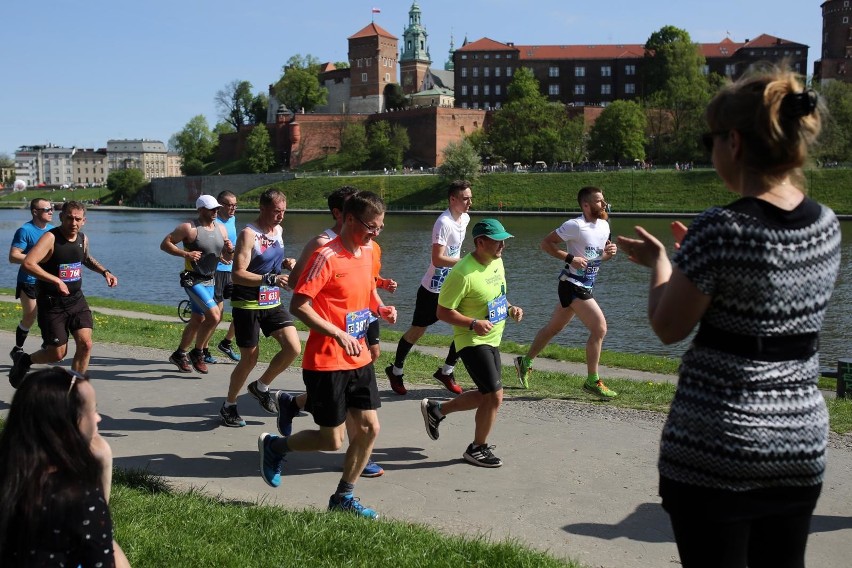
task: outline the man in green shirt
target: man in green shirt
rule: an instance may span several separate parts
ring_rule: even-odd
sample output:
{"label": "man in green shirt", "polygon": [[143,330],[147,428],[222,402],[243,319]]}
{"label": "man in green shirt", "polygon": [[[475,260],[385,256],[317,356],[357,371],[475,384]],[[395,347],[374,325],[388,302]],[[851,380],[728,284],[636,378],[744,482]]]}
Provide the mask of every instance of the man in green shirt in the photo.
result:
{"label": "man in green shirt", "polygon": [[523,309],[509,303],[506,297],[506,283],[502,255],[505,245],[505,240],[512,237],[497,219],[484,219],[473,227],[475,249],[457,263],[444,282],[438,298],[437,318],[453,326],[454,340],[458,353],[478,389],[464,392],[454,399],[444,403],[426,398],[421,401],[421,409],[428,436],[435,441],[439,436],[439,423],[451,412],[476,410],[474,439],[463,454],[465,460],[477,466],[494,468],[502,466],[502,460],[491,452],[492,446],[487,445],[487,437],[495,422],[503,393],[499,347],[507,316],[519,322],[523,316]]}

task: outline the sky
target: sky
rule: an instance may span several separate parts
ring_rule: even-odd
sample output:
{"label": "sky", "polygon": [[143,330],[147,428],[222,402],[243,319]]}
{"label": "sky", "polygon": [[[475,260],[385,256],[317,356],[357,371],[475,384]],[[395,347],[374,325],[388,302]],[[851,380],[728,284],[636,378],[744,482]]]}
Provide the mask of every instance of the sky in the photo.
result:
{"label": "sky", "polygon": [[[0,21],[5,22],[0,51],[4,80],[0,82],[0,152],[13,156],[18,146],[47,144],[83,148],[105,147],[109,139],[148,139],[166,142],[194,116],[204,114],[211,128],[220,120],[214,101],[215,93],[234,80],[249,80],[257,94],[280,78],[283,64],[294,54],[312,54],[321,61],[347,61],[347,39],[372,21],[401,39],[413,0],[312,0],[305,2],[258,0],[54,0],[46,1],[0,0]],[[809,45],[809,75],[821,49],[821,0],[609,0],[596,2],[588,0],[418,0],[433,65],[441,69],[448,56],[451,36],[459,48],[466,36],[471,42],[484,37],[520,45],[644,44],[652,33],[669,24],[686,30],[695,42],[718,42],[728,37],[739,43],[764,33]]]}

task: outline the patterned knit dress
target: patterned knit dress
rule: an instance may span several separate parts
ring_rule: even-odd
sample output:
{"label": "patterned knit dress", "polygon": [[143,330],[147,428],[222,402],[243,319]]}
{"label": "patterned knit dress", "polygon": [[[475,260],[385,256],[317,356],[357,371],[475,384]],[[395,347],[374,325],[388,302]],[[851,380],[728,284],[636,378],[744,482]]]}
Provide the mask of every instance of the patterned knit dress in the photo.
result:
{"label": "patterned knit dress", "polygon": [[[742,491],[768,487],[812,486],[823,482],[829,416],[818,388],[819,359],[816,353],[806,357],[780,361],[734,353],[694,342],[683,357],[676,394],[662,434],[659,470],[661,476],[680,483],[723,490]],[[785,211],[757,198],[743,198],[727,206],[708,209],[694,220],[673,262],[701,291],[713,298],[700,323],[721,333],[766,338],[819,333],[839,269],[841,236],[838,220],[831,210],[807,198],[794,211]]]}

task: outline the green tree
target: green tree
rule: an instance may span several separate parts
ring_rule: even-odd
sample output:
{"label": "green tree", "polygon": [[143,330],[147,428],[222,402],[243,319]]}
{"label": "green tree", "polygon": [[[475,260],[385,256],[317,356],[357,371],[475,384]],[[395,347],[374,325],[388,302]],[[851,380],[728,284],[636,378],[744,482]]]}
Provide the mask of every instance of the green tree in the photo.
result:
{"label": "green tree", "polygon": [[612,103],[605,108],[590,130],[589,137],[589,149],[592,159],[607,161],[612,160],[619,164],[625,160],[631,161],[635,159],[644,160],[645,156],[644,144],[647,119],[640,105],[633,101],[618,100]]}
{"label": "green tree", "polygon": [[180,132],[176,133],[170,141],[170,145],[174,145],[175,150],[183,157],[184,167],[191,160],[195,159],[203,163],[209,161],[217,140],[215,138],[209,127],[207,120],[203,115],[195,115],[184,127]]}
{"label": "green tree", "polygon": [[828,110],[828,117],[822,124],[823,129],[814,153],[815,158],[821,161],[831,160],[844,161],[852,161],[852,85],[839,81],[829,81],[817,87]]}
{"label": "green tree", "polygon": [[370,167],[374,169],[388,168],[389,169],[402,167],[404,154],[410,146],[410,141],[407,131],[403,126],[396,124],[391,125],[387,120],[380,120],[368,126],[368,147],[370,156],[369,163]]}
{"label": "green tree", "polygon": [[252,84],[248,81],[233,80],[217,92],[214,98],[214,102],[221,119],[229,123],[237,130],[242,126],[254,123],[254,117],[252,113],[252,104],[253,100],[252,89]]}
{"label": "green tree", "polygon": [[404,93],[402,87],[396,83],[390,83],[384,88],[385,104],[386,109],[401,109],[408,106],[408,99]]}
{"label": "green tree", "polygon": [[466,138],[456,142],[450,142],[443,151],[443,155],[444,161],[438,169],[438,174],[445,179],[450,181],[458,179],[464,179],[474,182],[478,177],[482,167],[482,163],[479,155],[473,144]]}
{"label": "green tree", "polygon": [[11,168],[9,167],[14,167],[14,159],[5,153],[0,153],[0,167]]}
{"label": "green tree", "polygon": [[283,75],[275,85],[273,89],[276,97],[279,101],[295,112],[304,109],[307,113],[319,106],[326,104],[328,95],[328,90],[319,84],[320,61],[311,55],[303,56],[298,54],[291,57],[282,70]]}
{"label": "green tree", "polygon": [[113,170],[108,176],[107,181],[107,186],[110,191],[116,195],[120,196],[125,202],[131,202],[139,191],[148,184],[142,171],[137,169]]}
{"label": "green tree", "polygon": [[370,155],[368,144],[366,129],[363,123],[348,123],[341,133],[341,144],[340,148],[341,163],[341,167],[345,169],[360,169],[365,163]]}
{"label": "green tree", "polygon": [[269,96],[265,93],[261,92],[256,94],[252,100],[250,111],[252,122],[250,123],[259,125],[267,123],[267,113],[269,105]]}
{"label": "green tree", "polygon": [[252,173],[267,173],[275,164],[275,158],[268,131],[265,125],[257,125],[252,130],[246,139],[244,154],[244,158],[249,168]]}

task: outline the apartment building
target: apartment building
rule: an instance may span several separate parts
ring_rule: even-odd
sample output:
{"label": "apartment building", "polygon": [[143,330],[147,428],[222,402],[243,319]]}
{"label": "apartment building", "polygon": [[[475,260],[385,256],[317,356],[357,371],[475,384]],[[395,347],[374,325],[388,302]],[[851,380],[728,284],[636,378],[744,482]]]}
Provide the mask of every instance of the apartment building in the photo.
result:
{"label": "apartment building", "polygon": [[72,158],[72,166],[75,185],[105,184],[108,176],[107,155],[106,149],[81,149],[76,152]]}
{"label": "apartment building", "polygon": [[168,176],[167,151],[165,144],[161,141],[136,139],[138,140],[108,140],[107,145],[107,163],[109,172],[125,169],[136,169],[141,170],[146,180]]}

